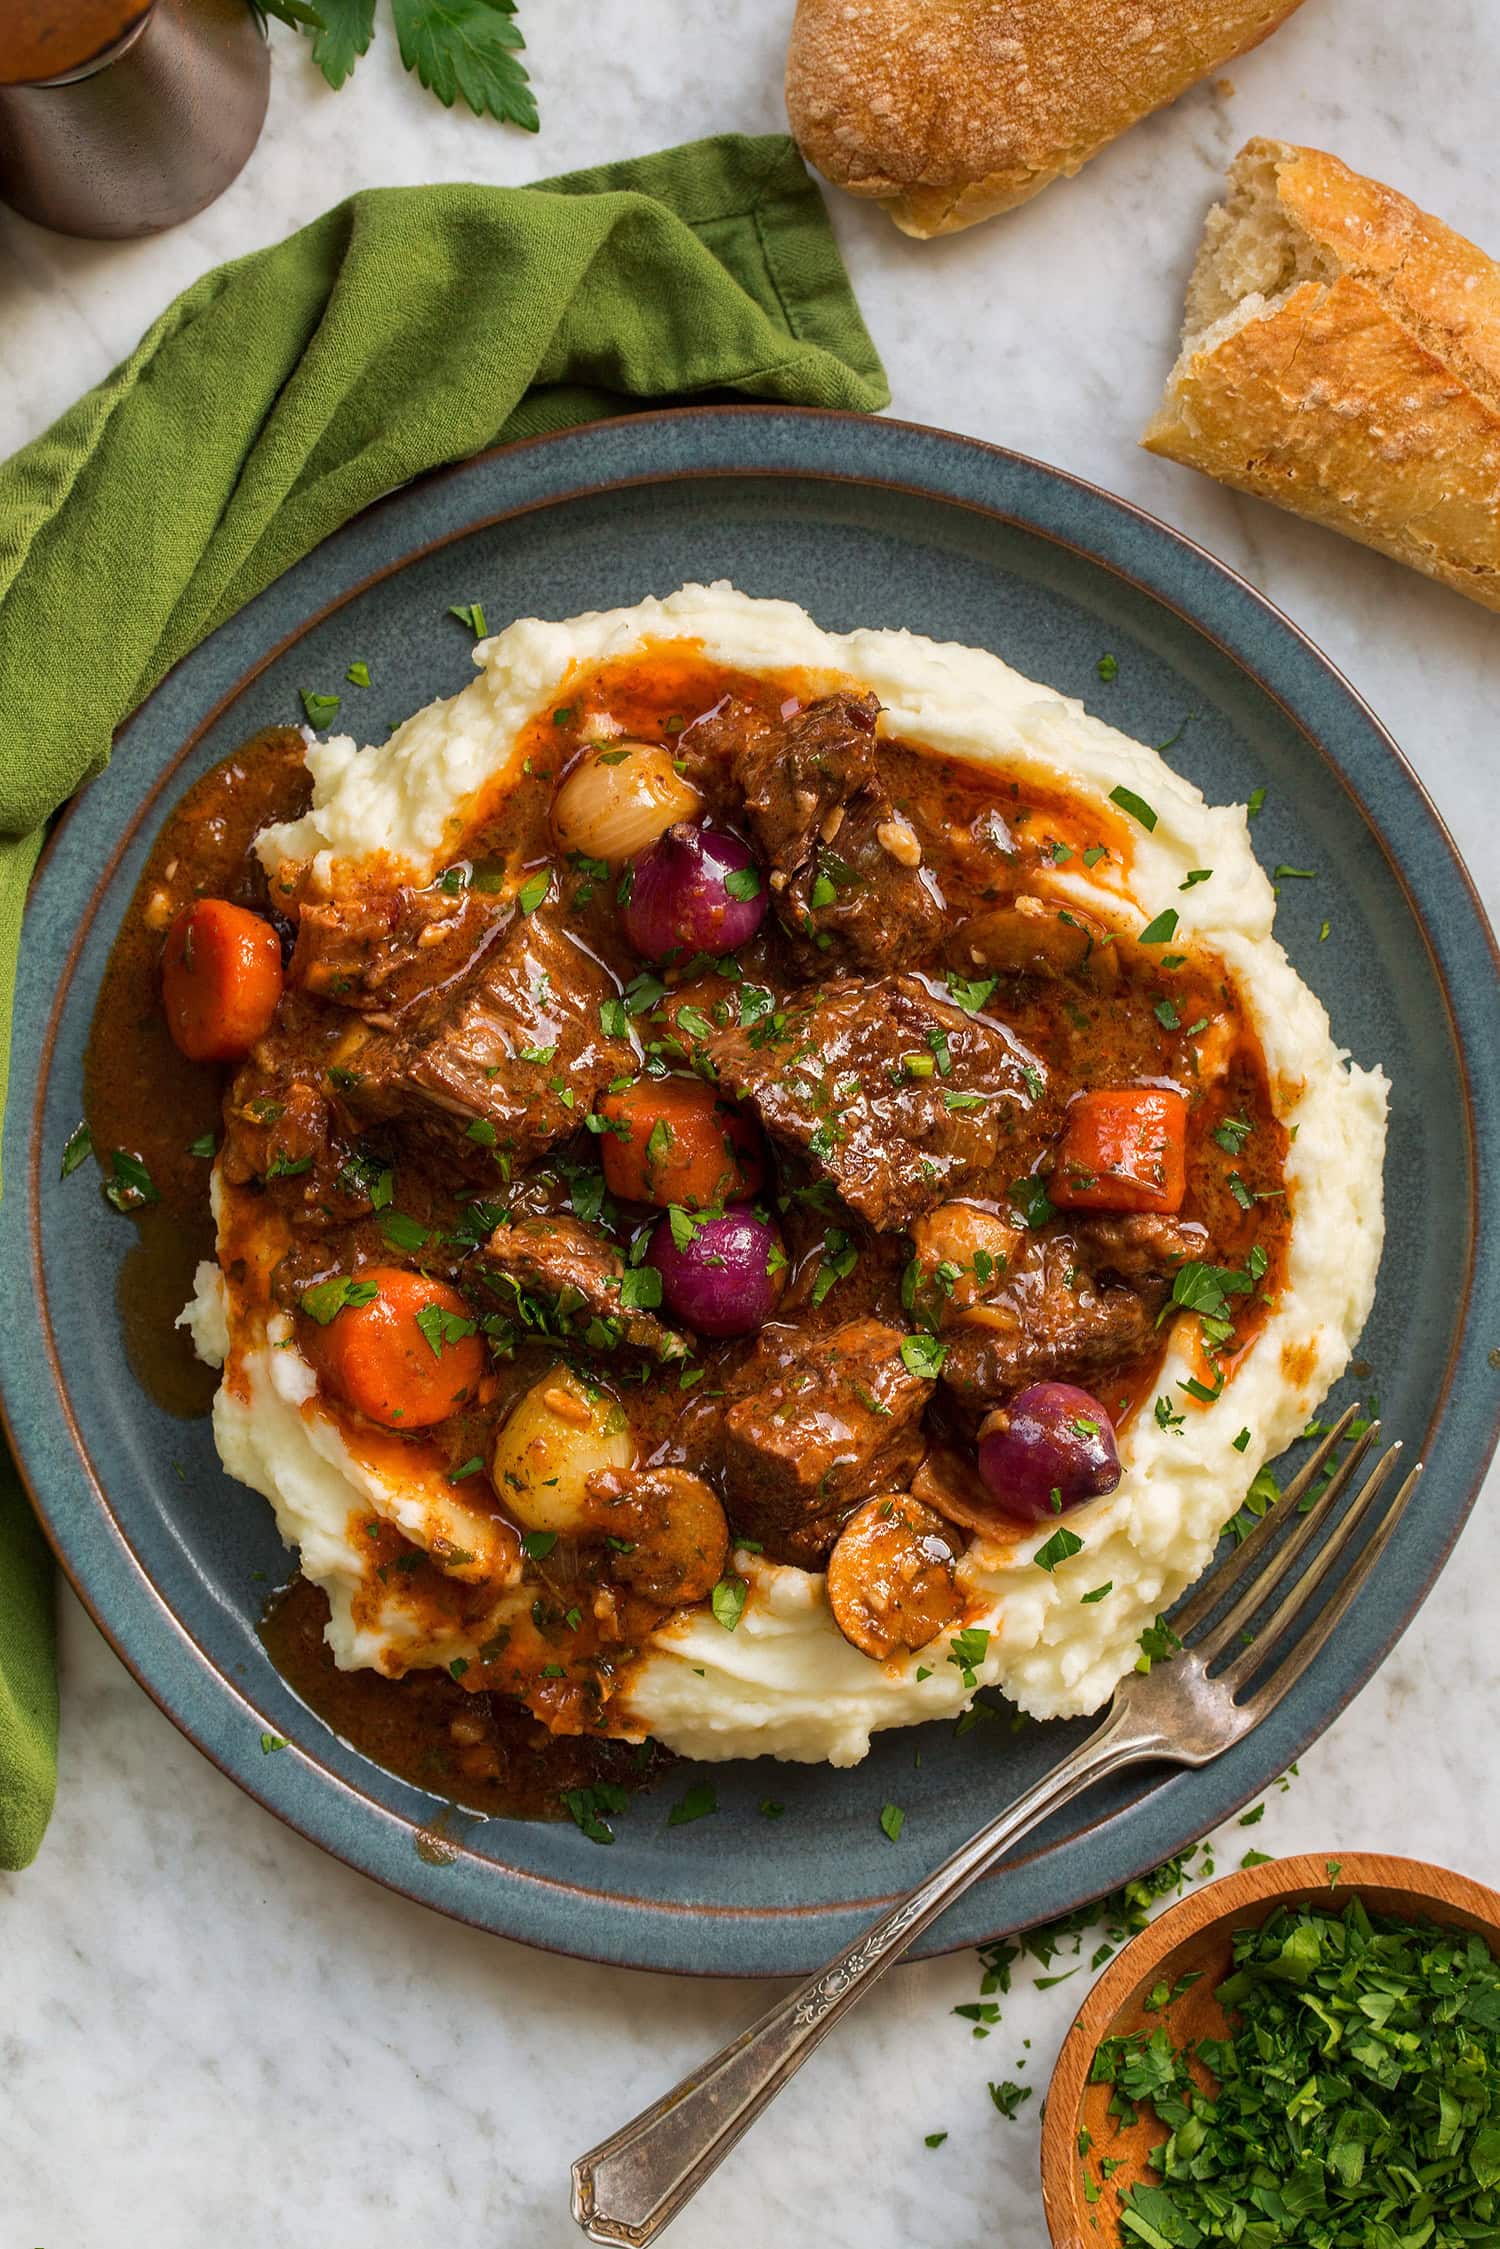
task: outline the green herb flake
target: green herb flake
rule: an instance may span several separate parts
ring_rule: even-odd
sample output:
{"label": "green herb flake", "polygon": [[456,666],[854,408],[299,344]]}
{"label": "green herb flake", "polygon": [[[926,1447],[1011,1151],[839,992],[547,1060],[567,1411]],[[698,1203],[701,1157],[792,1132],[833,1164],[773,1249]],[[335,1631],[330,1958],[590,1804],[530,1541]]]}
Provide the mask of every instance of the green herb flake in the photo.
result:
{"label": "green herb flake", "polygon": [[285,1749],[289,1746],[287,1739],[271,1732],[262,1732],[260,1736],[260,1747],[263,1755],[270,1755]]}
{"label": "green herb flake", "polygon": [[947,2130],[925,2134],[923,2145],[930,2149],[934,2149],[944,2144],[949,2135]]}
{"label": "green herb flake", "polygon": [[759,870],[753,866],[733,870],[724,877],[724,888],[728,897],[740,902],[748,902],[760,896],[762,885]]}
{"label": "green herb flake", "polygon": [[476,640],[484,638],[487,632],[486,620],[483,605],[477,602],[465,605],[450,605],[447,613],[469,628]]}
{"label": "green herb flake", "polygon": [[710,1783],[700,1781],[691,1785],[680,1800],[670,1808],[667,1823],[669,1827],[679,1826],[716,1813],[719,1808],[715,1789]]}
{"label": "green herb flake", "polygon": [[1177,910],[1169,907],[1152,920],[1139,934],[1138,942],[1143,945],[1158,945],[1168,943],[1177,931],[1179,918]]}
{"label": "green herb flake", "polygon": [[552,869],[542,868],[529,875],[521,885],[517,895],[517,903],[520,913],[528,915],[532,913],[541,905],[548,895],[552,884]]}
{"label": "green herb flake", "polygon": [[1033,1557],[1035,1565],[1050,1574],[1062,1563],[1083,1550],[1084,1540],[1066,1527],[1058,1527]]}
{"label": "green herb flake", "polygon": [[373,1302],[379,1293],[377,1284],[367,1281],[358,1281],[349,1275],[338,1275],[310,1286],[302,1292],[299,1308],[319,1326],[328,1326],[344,1308],[358,1309]]}
{"label": "green herb flake", "polygon": [[66,1179],[87,1160],[94,1150],[89,1125],[85,1122],[79,1124],[68,1138],[63,1147],[59,1175],[60,1179]]}
{"label": "green herb flake", "polygon": [[1081,1596],[1081,1601],[1083,1605],[1097,1604],[1106,1598],[1113,1590],[1113,1581],[1111,1580]]}
{"label": "green herb flake", "polygon": [[355,660],[348,668],[344,676],[347,682],[356,686],[367,689],[372,684],[367,663],[362,660]]}
{"label": "green herb flake", "polygon": [[104,1195],[114,1208],[123,1213],[130,1213],[160,1201],[160,1195],[144,1163],[128,1151],[115,1148],[110,1156],[111,1176],[103,1185]]}
{"label": "green herb flake", "polygon": [[304,688],[298,691],[308,723],[317,730],[325,729],[339,711],[341,700],[340,695],[319,693]]}
{"label": "green herb flake", "polygon": [[1212,877],[1213,869],[1196,868],[1189,871],[1183,881],[1179,886],[1180,890],[1186,891]]}
{"label": "green herb flake", "polygon": [[879,1823],[882,1831],[890,1842],[894,1843],[899,1841],[905,1822],[905,1813],[901,1806],[888,1802],[883,1807],[879,1816]]}
{"label": "green herb flake", "polygon": [[1109,791],[1109,800],[1128,813],[1149,832],[1154,830],[1158,823],[1158,816],[1154,808],[1137,794],[1123,784]]}
{"label": "green herb flake", "polygon": [[1098,677],[1103,682],[1112,683],[1118,675],[1119,667],[1117,658],[1111,653],[1106,652],[1097,660],[1096,669]]}
{"label": "green herb flake", "polygon": [[716,1620],[726,1631],[733,1632],[741,1621],[747,1601],[749,1588],[746,1581],[738,1576],[732,1575],[721,1578],[713,1587],[710,1599],[712,1612]]}
{"label": "green herb flake", "polygon": [[946,1359],[946,1347],[934,1336],[923,1333],[912,1333],[903,1338],[900,1348],[901,1357],[908,1372],[919,1378],[936,1380]]}

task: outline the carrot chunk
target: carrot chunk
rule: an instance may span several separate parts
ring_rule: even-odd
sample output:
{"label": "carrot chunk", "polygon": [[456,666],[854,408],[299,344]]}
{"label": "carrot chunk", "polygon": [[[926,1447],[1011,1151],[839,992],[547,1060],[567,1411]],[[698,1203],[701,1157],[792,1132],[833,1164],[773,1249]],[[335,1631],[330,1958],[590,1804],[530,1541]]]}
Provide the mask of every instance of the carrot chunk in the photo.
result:
{"label": "carrot chunk", "polygon": [[262,916],[221,899],[198,899],[178,913],[168,930],[163,957],[163,998],[169,1029],[178,1048],[193,1061],[241,1061],[270,1026],[283,990],[281,946],[276,930]]}
{"label": "carrot chunk", "polygon": [[1116,1211],[1174,1213],[1181,1209],[1186,1187],[1186,1098],[1174,1090],[1152,1087],[1136,1087],[1083,1093],[1069,1107],[1047,1190],[1057,1207]]}
{"label": "carrot chunk", "polygon": [[763,1155],[756,1128],[700,1078],[641,1078],[618,1092],[600,1098],[597,1112],[607,1128],[602,1136],[602,1164],[608,1189],[621,1199],[696,1209],[716,1208],[754,1193],[764,1175]]}
{"label": "carrot chunk", "polygon": [[444,1283],[400,1267],[375,1267],[360,1274],[348,1293],[348,1301],[322,1324],[304,1316],[300,1339],[322,1382],[339,1398],[372,1421],[399,1431],[427,1427],[447,1419],[474,1395],[485,1367],[484,1347],[462,1296]]}

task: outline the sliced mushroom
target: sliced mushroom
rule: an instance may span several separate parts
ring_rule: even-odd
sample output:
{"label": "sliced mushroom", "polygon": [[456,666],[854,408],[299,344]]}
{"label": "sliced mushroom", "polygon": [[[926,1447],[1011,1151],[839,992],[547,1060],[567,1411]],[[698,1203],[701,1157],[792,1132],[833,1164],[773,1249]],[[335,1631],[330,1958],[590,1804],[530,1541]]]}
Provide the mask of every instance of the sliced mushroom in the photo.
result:
{"label": "sliced mushroom", "polygon": [[976,1204],[954,1200],[917,1219],[911,1228],[915,1269],[910,1283],[916,1315],[941,1328],[1002,1288],[1013,1252],[1022,1236],[1022,1227]]}
{"label": "sliced mushroom", "polygon": [[882,1662],[899,1650],[919,1650],[962,1615],[965,1602],[955,1580],[957,1543],[949,1526],[931,1510],[905,1493],[871,1498],[848,1520],[827,1564],[827,1592],[834,1618],[845,1638],[865,1655]]}
{"label": "sliced mushroom", "polygon": [[723,1575],[729,1548],[728,1526],[721,1503],[705,1482],[688,1472],[671,1468],[635,1470],[604,1468],[588,1478],[589,1530],[607,1541],[611,1575],[645,1597],[666,1606],[683,1606],[704,1599]]}
{"label": "sliced mushroom", "polygon": [[1024,893],[1011,903],[974,917],[961,928],[954,943],[966,969],[987,968],[1007,974],[1030,974],[1051,979],[1084,974],[1101,984],[1112,985],[1119,975],[1115,949],[1105,925],[1071,908]]}

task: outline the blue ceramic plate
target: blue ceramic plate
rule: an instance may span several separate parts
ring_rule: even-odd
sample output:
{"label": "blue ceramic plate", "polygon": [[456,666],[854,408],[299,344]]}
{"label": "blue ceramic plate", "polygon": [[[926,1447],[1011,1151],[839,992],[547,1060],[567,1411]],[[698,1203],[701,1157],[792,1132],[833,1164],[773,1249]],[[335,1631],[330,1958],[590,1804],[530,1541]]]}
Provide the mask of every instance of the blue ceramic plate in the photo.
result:
{"label": "blue ceramic plate", "polygon": [[[254,1629],[265,1590],[286,1568],[268,1507],[219,1472],[207,1424],[171,1421],[133,1385],[120,1351],[115,1283],[134,1232],[106,1207],[86,1171],[60,1182],[58,1156],[80,1113],[83,1046],[110,943],[164,811],[188,783],[260,725],[298,717],[298,687],[327,688],[360,656],[377,683],[360,705],[369,734],[470,677],[469,639],[446,609],[480,599],[492,630],[525,613],[558,617],[717,577],[803,603],[826,627],[898,626],[991,649],[1150,742],[1180,733],[1172,761],[1219,802],[1268,791],[1254,839],[1264,859],[1319,870],[1284,894],[1277,929],[1359,1061],[1385,1063],[1394,1084],[1386,1261],[1358,1384],[1430,1465],[1421,1497],[1335,1640],[1268,1725],[1205,1772],[1131,1775],[1051,1822],[1017,1864],[974,1890],[916,1949],[950,1949],[1072,1908],[1201,1836],[1279,1774],[1369,1677],[1421,1603],[1463,1523],[1494,1441],[1498,1383],[1485,1354],[1500,1335],[1500,994],[1484,919],[1449,839],[1393,744],[1347,684],[1251,587],[1163,525],[1055,471],[980,444],[894,423],[760,408],[635,417],[482,457],[394,496],[349,525],[190,655],[125,727],[111,767],[76,800],[36,882],[22,954],[0,1220],[0,1279],[19,1316],[0,1329],[0,1375],[16,1450],[63,1564],[97,1621],[143,1684],[219,1767],[307,1836],[397,1890],[496,1932],[607,1962],[685,1971],[807,1971],[1077,1739],[1078,1725],[889,1733],[855,1772],[747,1764],[709,1768],[718,1814],[669,1828],[667,1812],[695,1773],[682,1768],[632,1804],[608,1849],[561,1825],[445,1818],[450,1850],[417,1844],[444,1806],[365,1760],[294,1699],[264,1655]],[[908,1815],[894,1848],[877,1822],[887,1800]],[[787,1806],[779,1822],[756,1816],[768,1792]],[[1095,668],[1106,649],[1120,661],[1107,688]],[[263,1755],[266,1731],[292,1746]]]}

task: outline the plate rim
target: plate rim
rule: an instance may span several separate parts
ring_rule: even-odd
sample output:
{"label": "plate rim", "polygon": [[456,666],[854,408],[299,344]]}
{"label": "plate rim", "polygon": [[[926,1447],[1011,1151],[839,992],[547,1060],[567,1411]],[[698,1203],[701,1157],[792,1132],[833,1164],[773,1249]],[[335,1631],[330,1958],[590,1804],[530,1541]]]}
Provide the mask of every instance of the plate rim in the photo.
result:
{"label": "plate rim", "polygon": [[[133,802],[129,831],[91,878],[89,899],[74,930],[47,1016],[48,1032],[25,1134],[28,1264],[41,1282],[39,1215],[36,1202],[41,1156],[39,1117],[61,1005],[102,890],[112,879],[120,854],[204,734],[250,683],[310,630],[379,583],[428,554],[492,526],[561,505],[641,485],[739,477],[801,477],[815,482],[929,497],[1000,522],[1081,559],[1172,614],[1195,635],[1205,641],[1279,711],[1307,745],[1314,749],[1358,810],[1422,932],[1424,946],[1444,1002],[1447,1038],[1458,1064],[1463,1096],[1469,1194],[1463,1304],[1471,1309],[1478,1280],[1478,1249],[1488,1208],[1479,1149],[1489,1126],[1460,1012],[1441,949],[1418,909],[1411,879],[1361,786],[1309,721],[1265,675],[1247,651],[1227,640],[1218,625],[1153,582],[1149,565],[1169,562],[1175,552],[1263,619],[1283,648],[1287,642],[1364,725],[1367,743],[1384,761],[1428,831],[1426,841],[1438,847],[1440,873],[1457,878],[1460,896],[1500,978],[1500,957],[1482,902],[1443,817],[1393,737],[1338,666],[1256,586],[1193,539],[1135,504],[1073,473],[986,441],[912,422],[803,408],[741,404],[657,410],[618,416],[502,446],[442,466],[384,496],[343,525],[254,599],[272,594],[359,527],[369,531],[389,517],[399,524],[403,512],[420,514],[433,489],[505,468],[523,456],[588,453],[590,445],[625,432],[644,440],[641,463],[635,470],[572,484],[555,478],[547,488],[516,504],[470,513],[437,534],[411,542],[299,616],[297,624],[259,652],[214,699]],[[318,1803],[328,1789],[380,1826],[409,1839],[414,1823],[356,1787],[307,1748],[294,1743],[300,1770],[307,1765],[306,1807],[281,1800],[270,1775],[224,1752],[198,1727],[205,1724],[201,1706],[171,1689],[160,1675],[169,1669],[164,1655],[153,1676],[148,1655],[138,1658],[123,1642],[124,1628],[107,1621],[107,1609],[122,1602],[118,1586],[105,1584],[96,1597],[100,1560],[75,1556],[36,1489],[10,1400],[11,1384],[21,1370],[11,1364],[11,1343],[0,1333],[0,1415],[26,1489],[58,1561],[100,1631],[155,1702],[204,1755],[251,1796],[316,1845],[389,1888],[474,1926],[581,1959],[669,1972],[754,1975],[789,1971],[767,1966],[765,1958],[728,1963],[686,1959],[654,1944],[617,1946],[584,1940],[565,1943],[513,1925],[503,1913],[471,1911],[445,1899],[429,1868],[423,1878],[404,1879],[393,1867],[370,1864],[374,1847],[356,1853],[353,1840],[327,1833],[328,1820],[317,1816]],[[757,425],[802,435],[807,428],[856,430],[864,447],[887,448],[897,465],[912,451],[934,447],[942,461],[973,460],[994,479],[1038,480],[1041,491],[1079,495],[1097,520],[1090,528],[1111,527],[1145,542],[1138,569],[1025,511],[1024,494],[979,499],[918,476],[881,473],[884,463],[868,455],[859,466],[839,468],[819,459],[817,439],[800,450],[793,442],[785,459],[767,457],[767,447],[753,436],[734,461],[708,459],[715,430],[751,430]],[[627,1897],[514,1867],[494,1867],[485,1902],[503,1896],[509,1880],[601,1903],[627,1918],[670,1924],[686,1911],[720,1925],[753,1924],[776,1935],[810,1919],[828,1924],[827,1951],[837,1947],[839,1919],[875,1913],[899,1891],[858,1901],[781,1905],[686,1906],[676,1901]],[[119,1522],[73,1420],[71,1400],[53,1353],[49,1326],[47,1374],[85,1480],[94,1521],[145,1595],[158,1629],[163,1620],[202,1693],[231,1702],[257,1720],[263,1719],[245,1690],[207,1653],[151,1580]],[[1297,1756],[1326,1729],[1368,1681],[1417,1612],[1449,1556],[1480,1489],[1500,1430],[1499,1402],[1487,1437],[1472,1453],[1476,1465],[1448,1533],[1395,1631],[1376,1634],[1376,1650],[1309,1726],[1294,1752]],[[1195,1776],[1179,1772],[1167,1780],[1145,1785],[1132,1799],[1068,1839],[1067,1850],[1096,1839],[1108,1851],[1111,1831],[1133,1818],[1148,1799],[1176,1798]],[[670,466],[659,448],[652,454],[650,437],[685,429],[706,429],[708,445],[701,458]],[[217,638],[217,628],[169,671],[118,730],[118,743]],[[1088,1883],[1018,1919],[1013,1915],[989,1933],[996,1935],[1067,1910],[1100,1892]],[[1460,1321],[1445,1367],[1443,1383],[1430,1411],[1428,1431],[1436,1430],[1447,1409],[1465,1342]],[[85,791],[80,791],[56,821],[33,877],[33,889],[47,877]],[[1260,1778],[1202,1824],[1189,1821],[1193,1837],[1201,1836],[1267,1784]],[[918,1956],[965,1948],[988,1937],[967,1933],[944,1939],[940,1928]],[[1112,1866],[1109,1887],[1153,1866],[1163,1853],[1155,1847],[1123,1872]],[[1006,1873],[1017,1873],[1051,1853],[1027,1852],[1007,1864]],[[4,1224],[4,1252],[9,1255],[14,1223]],[[233,623],[256,605],[252,601],[224,622]],[[17,1189],[5,1201],[14,1215]]]}

